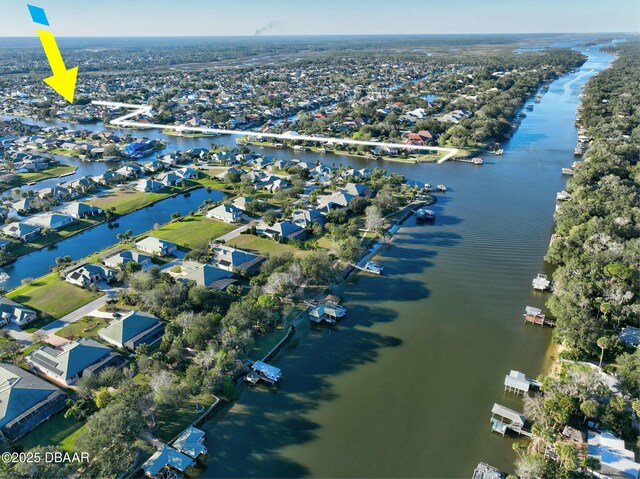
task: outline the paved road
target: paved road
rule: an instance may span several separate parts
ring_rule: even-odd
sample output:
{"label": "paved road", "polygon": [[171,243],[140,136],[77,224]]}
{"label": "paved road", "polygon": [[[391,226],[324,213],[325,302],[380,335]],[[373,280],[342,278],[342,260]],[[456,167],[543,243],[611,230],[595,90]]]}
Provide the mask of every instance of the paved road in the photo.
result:
{"label": "paved road", "polygon": [[253,220],[248,223],[228,233],[217,238],[216,239],[216,240],[226,242],[234,238],[239,235],[244,231],[248,229],[256,223],[256,222],[257,221]]}

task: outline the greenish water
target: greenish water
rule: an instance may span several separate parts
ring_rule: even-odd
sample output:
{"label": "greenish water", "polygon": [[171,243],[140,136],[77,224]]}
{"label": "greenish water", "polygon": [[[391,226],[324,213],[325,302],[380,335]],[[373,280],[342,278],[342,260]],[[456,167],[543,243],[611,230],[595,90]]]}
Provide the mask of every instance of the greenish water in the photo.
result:
{"label": "greenish water", "polygon": [[[558,79],[506,146],[503,157],[486,157],[482,168],[464,164],[422,165],[384,164],[385,168],[431,184],[444,183],[451,188],[433,208],[439,214],[435,225],[416,225],[411,218],[377,259],[386,269],[383,277],[358,275],[338,290],[349,310],[347,318],[335,329],[305,329],[273,362],[284,370],[284,380],[279,389],[257,388],[246,390],[239,401],[224,415],[207,424],[208,467],[203,474],[207,477],[469,477],[480,460],[511,472],[514,458],[511,440],[489,432],[490,411],[494,401],[521,410],[521,401],[503,392],[503,376],[513,368],[535,377],[541,369],[552,331],[522,323],[522,312],[526,305],[543,307],[546,295],[531,291],[531,278],[545,270],[543,259],[552,230],[555,193],[565,188],[560,168],[572,165],[576,134],[574,123],[579,91],[586,80],[604,68],[612,57],[591,48],[588,62],[577,72]],[[352,158],[349,163],[359,166],[366,163]]]}

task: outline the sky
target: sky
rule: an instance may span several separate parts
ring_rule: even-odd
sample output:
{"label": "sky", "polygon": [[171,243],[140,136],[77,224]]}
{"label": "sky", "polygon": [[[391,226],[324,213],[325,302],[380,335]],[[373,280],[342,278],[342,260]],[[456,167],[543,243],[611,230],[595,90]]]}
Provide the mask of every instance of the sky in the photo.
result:
{"label": "sky", "polygon": [[0,37],[35,36],[35,29],[27,10],[27,2],[46,9],[52,32],[57,36],[182,36],[257,35],[399,34],[484,33],[640,32],[640,1],[636,0],[314,0],[37,0],[0,0]]}

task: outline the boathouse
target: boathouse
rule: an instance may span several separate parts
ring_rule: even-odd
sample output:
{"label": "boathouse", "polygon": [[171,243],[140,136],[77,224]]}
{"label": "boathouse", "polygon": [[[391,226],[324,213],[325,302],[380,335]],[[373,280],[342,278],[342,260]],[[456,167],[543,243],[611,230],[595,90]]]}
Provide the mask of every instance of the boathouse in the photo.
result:
{"label": "boathouse", "polygon": [[540,384],[538,382],[532,379],[527,378],[524,373],[515,370],[511,370],[509,374],[506,375],[504,381],[505,391],[512,392],[518,394],[526,394],[533,386],[537,386]]}
{"label": "boathouse", "polygon": [[524,316],[525,321],[542,326],[555,326],[555,321],[547,318],[542,312],[541,309],[529,306],[526,306]]}
{"label": "boathouse", "polygon": [[250,367],[253,371],[246,376],[246,380],[254,385],[261,379],[270,384],[275,384],[282,378],[282,371],[278,368],[261,361],[257,361]]}
{"label": "boathouse", "polygon": [[523,414],[496,403],[495,402],[492,409],[491,424],[492,431],[497,432],[503,435],[510,429],[515,432],[522,434],[522,430],[525,424],[526,418]]}

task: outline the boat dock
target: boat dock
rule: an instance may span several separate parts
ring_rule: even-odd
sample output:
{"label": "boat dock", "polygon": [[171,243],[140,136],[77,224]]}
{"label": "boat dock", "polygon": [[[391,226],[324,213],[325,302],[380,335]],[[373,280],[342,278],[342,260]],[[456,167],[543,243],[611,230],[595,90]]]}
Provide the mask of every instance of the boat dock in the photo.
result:
{"label": "boat dock", "polygon": [[536,389],[540,387],[540,383],[534,379],[528,378],[522,372],[511,370],[509,374],[505,375],[504,386],[507,392],[524,395],[534,388]]}
{"label": "boat dock", "polygon": [[542,326],[548,326],[552,327],[555,326],[555,320],[548,319],[542,312],[541,309],[529,306],[526,306],[524,316],[524,321],[530,323]]}
{"label": "boat dock", "polygon": [[476,468],[473,473],[472,479],[505,479],[506,475],[493,466],[480,462]]}
{"label": "boat dock", "polygon": [[532,285],[533,289],[540,291],[552,291],[552,284],[546,275],[542,274],[538,274],[532,281]]}
{"label": "boat dock", "polygon": [[519,435],[532,436],[531,432],[524,429],[526,418],[523,414],[496,403],[494,403],[490,422],[492,432],[496,432],[504,436],[509,430],[514,432]]}
{"label": "boat dock", "polygon": [[454,161],[458,162],[469,163],[476,165],[482,165],[484,162],[483,158],[475,157],[473,158],[453,158],[449,161]]}
{"label": "boat dock", "polygon": [[276,384],[282,379],[282,373],[281,369],[270,365],[262,361],[255,361],[251,366],[252,371],[245,376],[246,381],[254,385],[261,380],[269,384]]}
{"label": "boat dock", "polygon": [[353,263],[349,262],[349,265],[361,271],[371,273],[377,275],[381,275],[384,269],[383,266],[380,265],[371,261],[369,261],[363,266]]}
{"label": "boat dock", "polygon": [[332,325],[336,324],[337,320],[342,318],[346,315],[347,309],[335,302],[326,298],[323,303],[315,305],[311,303],[311,308],[309,315],[310,320],[318,324],[325,322]]}

